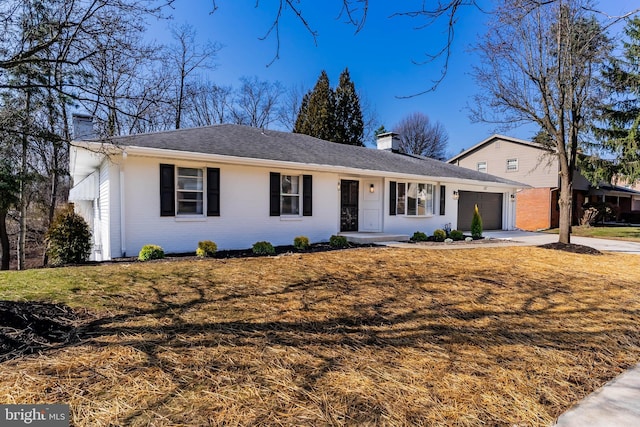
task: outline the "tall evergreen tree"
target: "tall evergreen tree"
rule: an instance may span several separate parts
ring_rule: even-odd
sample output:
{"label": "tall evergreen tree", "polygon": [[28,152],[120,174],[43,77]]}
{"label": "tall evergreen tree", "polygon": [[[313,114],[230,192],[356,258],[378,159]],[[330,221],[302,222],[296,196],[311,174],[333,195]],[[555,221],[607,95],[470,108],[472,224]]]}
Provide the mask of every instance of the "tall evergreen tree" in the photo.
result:
{"label": "tall evergreen tree", "polygon": [[605,81],[613,95],[611,103],[603,109],[603,118],[607,127],[598,129],[596,133],[602,140],[606,149],[610,150],[614,155],[616,162],[598,162],[593,168],[602,175],[620,174],[629,182],[634,182],[640,178],[640,17],[635,17],[628,22],[625,29],[626,39],[623,43],[623,55],[613,59],[611,64],[604,73]]}
{"label": "tall evergreen tree", "polygon": [[335,91],[335,136],[333,141],[344,144],[360,146],[364,146],[364,125],[359,96],[356,92],[354,83],[351,80],[348,68],[345,68],[341,74],[339,79],[339,83]]}
{"label": "tall evergreen tree", "polygon": [[364,122],[360,99],[350,78],[349,71],[345,68],[340,77],[339,83],[335,91],[331,88],[327,72],[322,71],[314,88],[303,97],[294,128],[292,132],[305,134],[330,141],[349,145],[364,146]]}
{"label": "tall evergreen tree", "polygon": [[313,136],[322,139],[333,141],[335,136],[335,94],[331,87],[326,71],[322,70],[314,89],[305,96],[307,102],[302,104],[294,130],[295,133],[301,133]]}
{"label": "tall evergreen tree", "polygon": [[311,95],[311,90],[303,96],[292,131],[295,133],[309,134],[308,125],[308,109],[309,99]]}

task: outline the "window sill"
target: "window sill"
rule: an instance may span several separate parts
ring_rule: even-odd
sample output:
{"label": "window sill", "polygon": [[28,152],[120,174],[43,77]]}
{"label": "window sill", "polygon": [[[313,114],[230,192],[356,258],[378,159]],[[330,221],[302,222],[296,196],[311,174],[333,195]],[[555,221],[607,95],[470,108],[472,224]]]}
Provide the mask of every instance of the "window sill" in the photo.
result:
{"label": "window sill", "polygon": [[178,222],[204,222],[208,219],[207,218],[206,216],[199,215],[187,216],[189,215],[180,216],[176,215],[175,217],[175,221]]}
{"label": "window sill", "polygon": [[289,215],[287,216],[280,216],[280,220],[283,221],[302,221],[302,216],[296,215]]}

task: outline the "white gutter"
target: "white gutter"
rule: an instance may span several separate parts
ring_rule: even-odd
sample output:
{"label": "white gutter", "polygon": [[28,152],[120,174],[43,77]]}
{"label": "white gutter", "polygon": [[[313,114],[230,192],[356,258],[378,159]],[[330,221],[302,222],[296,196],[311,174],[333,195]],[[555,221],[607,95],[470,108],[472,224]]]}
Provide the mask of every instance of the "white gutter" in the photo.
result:
{"label": "white gutter", "polygon": [[125,177],[125,173],[121,168],[120,173],[120,227],[121,249],[121,257],[126,257],[126,234],[125,225],[126,227],[125,218],[125,198],[124,191],[125,187],[124,185]]}

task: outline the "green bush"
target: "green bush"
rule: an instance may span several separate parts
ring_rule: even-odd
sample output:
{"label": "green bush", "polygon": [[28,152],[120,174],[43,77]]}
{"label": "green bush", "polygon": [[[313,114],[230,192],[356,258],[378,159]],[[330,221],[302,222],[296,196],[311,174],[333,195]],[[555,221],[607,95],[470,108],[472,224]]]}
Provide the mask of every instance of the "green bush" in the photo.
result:
{"label": "green bush", "polygon": [[199,257],[210,257],[214,256],[217,250],[217,246],[215,242],[208,240],[198,242],[198,247],[196,250],[196,255]]}
{"label": "green bush", "polygon": [[46,234],[47,250],[49,261],[52,265],[70,264],[78,264],[86,261],[91,253],[91,232],[89,226],[82,216],[75,213],[72,205],[67,205],[57,213],[49,229]]}
{"label": "green bush", "polygon": [[418,242],[427,241],[428,239],[427,235],[424,232],[416,231],[413,235],[411,239],[413,241]]}
{"label": "green bush", "polygon": [[336,248],[344,248],[348,247],[348,242],[346,238],[347,237],[336,235],[332,235],[329,240],[329,243],[331,247]]}
{"label": "green bush", "polygon": [[473,239],[481,239],[483,231],[482,219],[477,205],[476,203],[473,215],[471,226],[471,232]]}
{"label": "green bush", "polygon": [[443,242],[446,238],[447,236],[445,231],[441,229],[436,229],[435,231],[434,229],[433,237],[435,241],[439,242]]}
{"label": "green bush", "polygon": [[294,243],[293,241],[294,247],[298,250],[305,250],[309,248],[310,244],[309,239],[305,236],[298,236],[294,238]]}
{"label": "green bush", "polygon": [[464,239],[464,235],[462,231],[458,230],[452,230],[450,233],[449,237],[453,240],[456,241],[462,240]]}
{"label": "green bush", "polygon": [[275,250],[273,246],[270,242],[264,241],[259,241],[255,243],[254,242],[252,249],[253,253],[257,255],[271,255],[275,254]]}
{"label": "green bush", "polygon": [[157,259],[163,259],[165,255],[163,248],[157,245],[149,244],[143,246],[139,253],[138,258],[141,261],[145,261]]}

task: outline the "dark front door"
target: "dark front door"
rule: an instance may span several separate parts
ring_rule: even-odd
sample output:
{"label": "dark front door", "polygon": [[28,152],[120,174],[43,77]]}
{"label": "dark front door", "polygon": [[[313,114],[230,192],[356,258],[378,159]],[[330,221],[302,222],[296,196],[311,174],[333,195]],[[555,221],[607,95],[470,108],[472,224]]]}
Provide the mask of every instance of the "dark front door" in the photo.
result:
{"label": "dark front door", "polygon": [[341,232],[354,231],[358,231],[358,194],[359,182],[351,180],[341,180],[340,190],[341,188],[341,211],[340,230]]}

